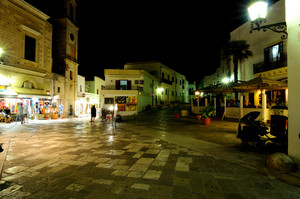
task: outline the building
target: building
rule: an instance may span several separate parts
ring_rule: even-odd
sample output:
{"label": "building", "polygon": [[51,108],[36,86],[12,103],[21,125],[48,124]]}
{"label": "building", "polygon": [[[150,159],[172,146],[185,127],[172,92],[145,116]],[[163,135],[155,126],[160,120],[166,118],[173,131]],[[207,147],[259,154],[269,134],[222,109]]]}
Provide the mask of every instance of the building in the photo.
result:
{"label": "building", "polygon": [[105,85],[105,81],[103,79],[96,76],[94,76],[94,80],[90,81],[85,81],[86,86],[85,90],[86,92],[86,96],[87,106],[89,110],[88,113],[90,113],[90,111],[93,105],[95,105],[97,111],[97,115],[100,115],[100,108],[101,100],[100,102],[101,96],[100,98],[103,88],[104,90]]}
{"label": "building", "polygon": [[100,107],[108,110],[116,105],[117,105],[119,114],[122,116],[127,115],[135,115],[139,112],[151,107],[158,105],[158,102],[162,96],[161,92],[163,92],[159,90],[159,83],[158,79],[146,71],[145,70],[121,69],[104,69],[105,81],[105,86],[101,92],[101,103]]}
{"label": "building", "polygon": [[[86,81],[86,92],[93,93],[99,96],[100,96],[101,91],[105,86],[105,81],[103,79],[96,76],[94,76],[94,80],[88,81]],[[99,104],[99,102],[96,103]]]}
{"label": "building", "polygon": [[189,92],[188,81],[187,81],[185,76],[166,66],[159,62],[151,61],[153,62],[137,62],[129,63],[125,64],[124,69],[129,69],[144,70],[146,71],[155,77],[158,78],[160,86],[158,89],[160,90],[160,94],[161,94],[159,101],[158,99],[158,104],[168,104],[177,102],[180,103],[188,103],[189,101]]}
{"label": "building", "polygon": [[[73,116],[75,112],[75,103],[77,96],[77,87],[78,61],[78,28],[76,25],[76,4],[75,0],[53,0],[48,2],[58,7],[52,7],[51,14],[51,19],[50,21],[53,25],[53,63],[52,72],[60,76],[58,80],[54,78],[54,81],[60,81],[55,84],[59,85],[60,91],[58,87],[53,88],[54,90],[54,95],[56,102],[64,107],[63,116]],[[64,80],[63,84],[59,84],[62,82],[59,79]],[[61,89],[62,87],[65,89]]]}
{"label": "building", "polygon": [[285,9],[286,19],[288,30],[288,41],[287,47],[288,55],[288,62],[289,70],[288,68],[289,100],[289,110],[288,133],[288,153],[299,165],[300,161],[300,142],[299,135],[300,125],[299,121],[300,113],[300,108],[299,104],[300,98],[300,80],[299,76],[300,72],[300,58],[299,53],[300,49],[299,40],[300,42],[299,33],[300,6],[300,2],[297,0],[286,0]]}
{"label": "building", "polygon": [[[245,23],[230,33],[230,40],[246,40],[250,47],[250,49],[254,54],[243,62],[239,63],[238,74],[238,80],[244,81],[248,81],[257,77],[267,78],[284,82],[287,82],[288,71],[287,58],[287,40],[281,38],[282,35],[269,30],[265,31],[255,31],[251,34],[249,32],[251,28],[251,21]],[[267,24],[272,24],[285,21],[285,0],[280,0],[268,8],[268,15]],[[287,89],[282,90],[272,90],[266,91],[267,101],[271,100],[275,102],[279,100],[283,100],[287,102]],[[255,92],[245,93],[245,101],[250,103],[255,106],[259,106],[260,102],[260,89]],[[233,65],[232,61],[228,64],[223,58],[219,71],[224,71],[223,74],[233,73]],[[230,77],[233,81],[233,77]]]}
{"label": "building", "polygon": [[0,46],[2,53],[0,56],[1,61],[0,66],[0,108],[9,107],[14,115],[17,111],[17,107],[22,103],[28,107],[29,116],[33,118],[37,114],[44,112],[50,112],[53,108],[51,102],[53,78],[52,77],[52,25],[48,22],[49,16],[22,0],[0,0]]}
{"label": "building", "polygon": [[77,99],[75,103],[75,115],[78,117],[84,117],[86,116],[88,112],[87,111],[86,97],[85,90],[85,77],[78,75],[77,80]]}

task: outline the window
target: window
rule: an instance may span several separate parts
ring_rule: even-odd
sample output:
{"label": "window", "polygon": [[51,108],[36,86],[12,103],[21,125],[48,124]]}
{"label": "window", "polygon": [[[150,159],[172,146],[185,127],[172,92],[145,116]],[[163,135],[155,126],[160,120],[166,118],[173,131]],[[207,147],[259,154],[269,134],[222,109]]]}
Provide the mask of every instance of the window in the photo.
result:
{"label": "window", "polygon": [[25,48],[24,59],[31,61],[36,61],[36,39],[33,38],[26,35],[25,36]]}
{"label": "window", "polygon": [[164,72],[162,72],[162,79],[164,79]]}
{"label": "window", "polygon": [[70,80],[73,80],[73,73],[74,72],[70,71]]}
{"label": "window", "polygon": [[99,94],[99,89],[97,89],[97,94]]}
{"label": "window", "polygon": [[104,104],[114,104],[114,98],[104,98]]}
{"label": "window", "polygon": [[281,64],[284,58],[283,57],[283,42],[281,42],[279,43],[274,45],[266,48],[264,50],[264,59],[265,65],[266,67],[271,69],[272,68],[276,68],[281,67],[282,64]]}
{"label": "window", "polygon": [[135,80],[135,84],[144,84],[144,80]]}
{"label": "window", "polygon": [[22,86],[23,88],[27,88],[34,89],[35,88],[32,82],[26,81],[24,82],[23,82]]}
{"label": "window", "polygon": [[131,80],[116,80],[116,90],[131,90]]}
{"label": "window", "polygon": [[125,80],[120,80],[120,90],[127,90],[127,81]]}
{"label": "window", "polygon": [[82,92],[82,85],[80,85],[80,92]]}

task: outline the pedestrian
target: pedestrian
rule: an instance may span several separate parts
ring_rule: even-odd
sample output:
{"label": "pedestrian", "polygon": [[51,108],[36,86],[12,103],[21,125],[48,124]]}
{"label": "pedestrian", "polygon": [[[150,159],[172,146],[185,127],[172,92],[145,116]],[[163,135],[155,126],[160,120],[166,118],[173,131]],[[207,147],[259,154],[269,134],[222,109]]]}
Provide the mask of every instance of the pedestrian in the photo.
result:
{"label": "pedestrian", "polygon": [[17,112],[18,120],[22,121],[21,122],[22,125],[23,123],[23,114],[24,110],[23,103],[20,103],[19,107],[18,105],[18,114]]}
{"label": "pedestrian", "polygon": [[96,117],[96,109],[94,104],[91,109],[91,121],[89,122],[94,122]]}
{"label": "pedestrian", "polygon": [[25,105],[23,111],[23,118],[25,124],[27,122],[28,124],[28,107],[29,106]]}
{"label": "pedestrian", "polygon": [[11,113],[9,107],[6,107],[4,110],[4,111],[6,115],[6,122],[9,123],[11,122]]}

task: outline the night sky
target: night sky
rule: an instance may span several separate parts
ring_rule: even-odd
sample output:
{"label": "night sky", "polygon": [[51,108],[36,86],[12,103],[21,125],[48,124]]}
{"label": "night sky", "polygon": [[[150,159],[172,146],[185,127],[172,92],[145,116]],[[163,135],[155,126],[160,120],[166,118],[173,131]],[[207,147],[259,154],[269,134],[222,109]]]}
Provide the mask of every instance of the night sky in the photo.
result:
{"label": "night sky", "polygon": [[[79,29],[79,74],[85,76],[88,80],[95,75],[103,78],[104,68],[123,68],[124,64],[129,62],[148,61],[158,61],[171,68],[187,76],[188,81],[200,80],[203,76],[212,74],[220,64],[220,47],[225,44],[229,37],[229,32],[248,20],[247,9],[250,0],[194,1],[192,2],[186,1],[89,1],[79,0],[77,5],[77,25]],[[49,11],[51,0],[25,0],[51,16]]]}
{"label": "night sky", "polygon": [[[79,38],[80,42],[79,51],[79,74],[83,75],[89,78],[96,74],[102,77],[104,68],[123,68],[124,64],[128,62],[147,61],[157,61],[186,75],[189,81],[199,80],[205,75],[213,73],[220,63],[219,56],[220,52],[220,48],[229,38],[229,32],[239,24],[248,20],[247,16],[244,11],[248,4],[246,0],[238,2],[235,0],[225,1],[209,1],[205,3],[196,1],[192,3],[179,1],[165,2],[159,1],[157,2],[153,1],[138,3],[119,2],[103,3],[91,6],[85,1],[79,1],[78,14],[79,24]],[[86,22],[92,20],[94,23]]]}

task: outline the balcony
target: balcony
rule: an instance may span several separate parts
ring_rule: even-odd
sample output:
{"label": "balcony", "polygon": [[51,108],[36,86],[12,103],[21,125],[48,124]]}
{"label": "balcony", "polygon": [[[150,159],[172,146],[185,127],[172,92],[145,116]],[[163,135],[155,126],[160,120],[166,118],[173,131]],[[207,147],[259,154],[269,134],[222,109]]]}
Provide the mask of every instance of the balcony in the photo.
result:
{"label": "balcony", "polygon": [[255,74],[264,72],[280,68],[288,66],[287,65],[287,54],[284,54],[282,60],[275,61],[266,63],[265,61],[254,64],[253,65],[253,73]]}
{"label": "balcony", "polygon": [[101,89],[104,90],[132,90],[143,91],[143,87],[134,85],[128,86],[118,86],[118,89],[116,85],[106,85],[106,86]]}
{"label": "balcony", "polygon": [[161,81],[161,83],[163,83],[167,84],[172,85],[173,82],[170,80],[169,80],[162,78]]}

